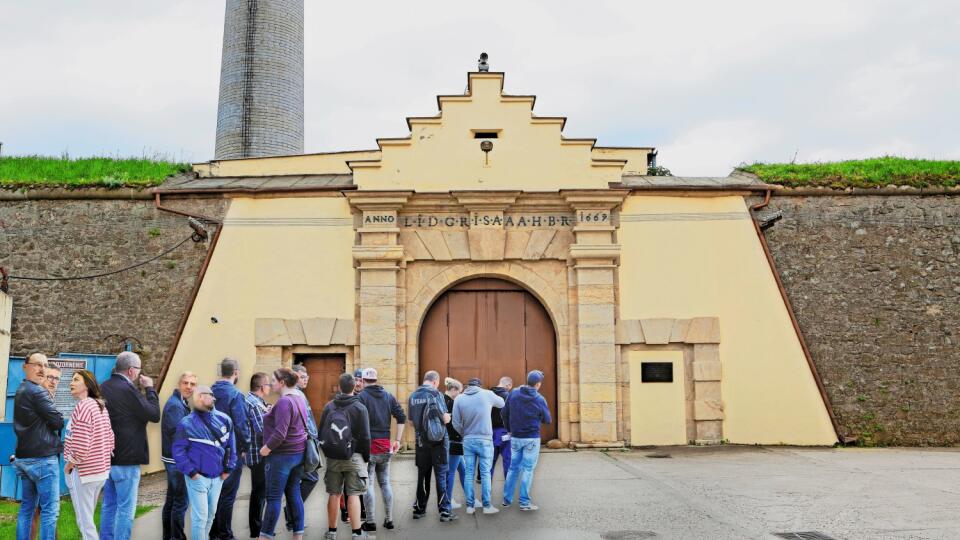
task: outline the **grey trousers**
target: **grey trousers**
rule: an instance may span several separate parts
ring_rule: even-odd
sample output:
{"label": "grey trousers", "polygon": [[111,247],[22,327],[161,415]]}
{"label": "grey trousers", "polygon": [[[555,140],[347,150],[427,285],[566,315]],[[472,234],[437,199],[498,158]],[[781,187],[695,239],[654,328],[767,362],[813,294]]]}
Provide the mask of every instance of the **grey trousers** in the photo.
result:
{"label": "grey trousers", "polygon": [[379,484],[384,503],[386,521],[392,521],[393,501],[393,494],[390,482],[390,462],[393,454],[388,453],[384,454],[371,454],[368,466],[368,478],[367,490],[364,496],[364,504],[366,512],[366,522],[372,524],[376,522],[376,497],[373,479],[375,476],[377,485]]}

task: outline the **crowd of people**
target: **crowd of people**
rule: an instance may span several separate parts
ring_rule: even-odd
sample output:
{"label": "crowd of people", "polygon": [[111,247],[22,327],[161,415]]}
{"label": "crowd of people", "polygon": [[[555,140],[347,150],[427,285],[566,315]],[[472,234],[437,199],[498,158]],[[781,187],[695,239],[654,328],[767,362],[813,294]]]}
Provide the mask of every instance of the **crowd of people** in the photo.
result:
{"label": "crowd of people", "polygon": [[[24,488],[17,526],[17,540],[31,539],[31,529],[38,531],[40,540],[54,539],[59,512],[60,454],[64,460],[63,472],[83,540],[129,540],[134,521],[141,466],[149,462],[146,425],[160,421],[167,488],[162,513],[163,539],[187,539],[186,512],[190,510],[190,539],[234,540],[233,510],[244,469],[249,469],[251,488],[248,521],[250,538],[273,539],[281,519],[295,540],[303,539],[305,527],[304,505],[322,475],[327,496],[327,539],[336,539],[338,522],[347,522],[355,539],[377,530],[377,485],[383,502],[383,528],[395,528],[389,464],[401,446],[406,423],[413,425],[417,476],[413,519],[425,518],[433,482],[440,523],[456,521],[455,509],[493,514],[499,511],[491,502],[491,479],[497,459],[502,460],[505,480],[502,507],[510,507],[519,481],[519,509],[534,512],[530,491],[539,453],[541,425],[552,423],[546,400],[539,393],[544,373],[531,370],[524,385],[514,390],[510,377],[501,378],[497,387],[486,390],[479,379],[470,379],[466,385],[449,377],[442,382],[437,371],[426,372],[422,384],[410,396],[406,408],[378,382],[377,370],[368,368],[340,375],[336,397],[324,405],[317,423],[305,393],[310,377],[303,365],[252,374],[247,394],[237,388],[240,372],[238,361],[225,357],[218,366],[219,378],[210,386],[200,385],[194,372],[180,373],[175,390],[161,409],[153,381],[143,374],[139,355],[128,351],[118,355],[112,376],[100,385],[91,371],[77,370],[69,389],[77,403],[67,423],[52,400],[61,374],[41,353],[30,354],[23,365],[25,377],[15,396],[14,419],[17,444],[13,462]],[[326,459],[322,467],[312,471],[307,458],[315,442]],[[457,475],[465,494],[462,505],[452,498]],[[100,491],[103,495],[99,534],[93,519]],[[474,473],[482,488],[478,498],[474,491]]]}
{"label": "crowd of people", "polygon": [[[152,380],[141,373],[141,358],[131,351],[117,355],[114,373],[100,385],[92,372],[85,370],[74,371],[69,388],[77,402],[67,423],[53,401],[61,372],[41,353],[30,354],[23,363],[24,379],[16,393],[14,403],[14,429],[17,441],[12,463],[21,480],[22,499],[17,522],[16,540],[28,540],[36,530],[40,540],[54,540],[60,509],[60,454],[65,462],[62,473],[71,496],[77,525],[83,540],[126,540],[130,538],[136,508],[141,466],[149,462],[145,424],[160,421],[159,399]],[[95,508],[102,491],[102,502],[99,534],[94,521]],[[33,514],[39,509],[39,524],[32,526]]]}

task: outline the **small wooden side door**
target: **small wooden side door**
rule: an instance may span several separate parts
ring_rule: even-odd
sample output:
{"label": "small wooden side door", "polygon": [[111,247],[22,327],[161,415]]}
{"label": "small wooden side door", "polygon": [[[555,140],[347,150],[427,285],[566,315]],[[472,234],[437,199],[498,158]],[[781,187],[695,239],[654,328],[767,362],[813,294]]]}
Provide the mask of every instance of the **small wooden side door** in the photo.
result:
{"label": "small wooden side door", "polygon": [[304,354],[295,356],[295,362],[304,364],[310,379],[305,392],[311,407],[311,411],[317,422],[324,407],[328,402],[335,398],[338,391],[338,381],[340,376],[345,370],[345,355]]}

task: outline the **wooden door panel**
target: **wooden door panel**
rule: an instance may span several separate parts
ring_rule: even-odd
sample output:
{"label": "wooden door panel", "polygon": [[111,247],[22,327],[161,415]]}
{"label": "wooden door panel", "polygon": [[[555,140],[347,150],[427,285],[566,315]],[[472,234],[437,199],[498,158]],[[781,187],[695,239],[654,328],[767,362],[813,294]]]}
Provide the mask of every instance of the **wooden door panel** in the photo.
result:
{"label": "wooden door panel", "polygon": [[478,306],[478,299],[476,293],[450,292],[446,296],[449,307],[449,313],[447,318],[448,336],[448,355],[450,367],[477,369],[479,367],[477,346],[478,340],[477,324]]}
{"label": "wooden door panel", "polygon": [[443,296],[431,307],[424,320],[419,341],[421,377],[417,381],[418,385],[422,380],[422,375],[428,371],[433,370],[443,375],[447,370],[449,359],[448,355],[449,345],[449,335],[447,326],[448,304],[448,296]]}
{"label": "wooden door panel", "polygon": [[421,328],[419,344],[421,377],[427,370],[437,370],[443,377],[450,376],[466,384],[470,378],[480,377],[485,387],[493,387],[503,375],[513,378],[515,388],[523,384],[528,371],[539,368],[546,375],[541,390],[548,403],[555,422],[543,429],[544,440],[557,437],[556,354],[556,335],[551,321],[546,311],[536,298],[515,284],[492,278],[481,278],[459,284],[438,299],[428,313]]}
{"label": "wooden door panel", "polygon": [[502,376],[509,376],[515,381],[520,381],[525,368],[525,339],[524,316],[525,292],[493,292],[480,294],[488,295],[487,308],[488,331],[480,335],[488,336],[486,340],[489,344],[488,355],[482,359],[484,384],[488,387],[496,386]]}
{"label": "wooden door panel", "polygon": [[338,385],[340,376],[345,370],[345,357],[341,355],[297,355],[296,360],[304,365],[310,378],[309,383],[305,391],[314,418],[317,422],[324,407],[328,402],[335,398],[336,394],[339,390]]}
{"label": "wooden door panel", "polygon": [[544,308],[532,295],[528,295],[524,307],[526,315],[525,333],[526,337],[526,366],[524,374],[517,385],[525,383],[525,373],[537,369],[543,371],[544,377],[540,392],[545,398],[550,409],[553,421],[550,426],[544,426],[542,432],[544,439],[548,440],[557,437],[557,411],[556,336],[552,322]]}

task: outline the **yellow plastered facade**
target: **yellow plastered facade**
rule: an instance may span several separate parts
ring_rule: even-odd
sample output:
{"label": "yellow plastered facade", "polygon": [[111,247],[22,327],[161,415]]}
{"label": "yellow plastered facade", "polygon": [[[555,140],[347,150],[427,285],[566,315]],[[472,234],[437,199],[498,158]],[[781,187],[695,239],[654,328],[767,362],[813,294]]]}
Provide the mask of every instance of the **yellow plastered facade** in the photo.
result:
{"label": "yellow plastered facade", "polygon": [[[439,97],[437,116],[408,118],[410,137],[378,140],[378,150],[210,162],[194,166],[201,176],[280,176],[290,174],[352,174],[353,189],[292,198],[277,194],[233,194],[219,241],[168,370],[160,399],[167,400],[181,371],[196,371],[202,383],[215,381],[215,364],[226,355],[240,360],[242,390],[252,371],[287,362],[317,333],[331,352],[346,354],[347,367],[376,366],[384,385],[403,403],[419,381],[419,326],[431,304],[453,285],[476,276],[500,277],[524,286],[541,301],[553,321],[557,342],[557,422],[560,441],[574,445],[682,444],[692,441],[714,443],[829,445],[837,441],[832,424],[751,221],[743,192],[632,192],[622,188],[623,175],[644,173],[652,148],[596,147],[593,140],[563,138],[563,118],[533,116],[533,97],[503,94],[503,73],[471,73],[466,95]],[[675,384],[640,384],[639,362],[665,358],[674,363]],[[151,470],[159,469],[159,428],[151,424]],[[479,146],[483,140],[493,143],[488,155]],[[476,138],[474,133],[497,133],[497,138]]]}
{"label": "yellow plastered facade", "polygon": [[201,177],[267,176],[282,175],[336,174],[351,174],[347,160],[367,160],[380,159],[380,150],[352,151],[245,159],[219,160],[195,164],[193,169]]}
{"label": "yellow plastered facade", "polygon": [[[233,200],[225,217],[223,231],[200,288],[160,392],[161,406],[171,395],[181,372],[195,371],[201,384],[212,384],[216,379],[216,366],[223,357],[229,356],[239,360],[241,373],[238,386],[246,391],[256,361],[255,322],[258,318],[302,319],[324,317],[353,320],[354,316],[354,272],[351,255],[354,237],[350,209],[345,198],[338,195],[330,197],[256,199],[242,198]],[[160,440],[158,424],[149,424],[151,471],[160,469]]]}
{"label": "yellow plastered facade", "polygon": [[620,268],[620,313],[622,319],[643,319],[667,316],[687,318],[709,315],[719,318],[721,330],[719,356],[723,374],[721,382],[725,418],[723,422],[724,438],[732,443],[765,444],[830,445],[837,441],[831,422],[754,229],[743,197],[633,197],[628,198],[623,205],[618,237],[623,247]]}

